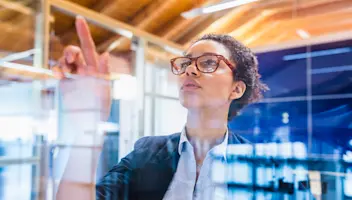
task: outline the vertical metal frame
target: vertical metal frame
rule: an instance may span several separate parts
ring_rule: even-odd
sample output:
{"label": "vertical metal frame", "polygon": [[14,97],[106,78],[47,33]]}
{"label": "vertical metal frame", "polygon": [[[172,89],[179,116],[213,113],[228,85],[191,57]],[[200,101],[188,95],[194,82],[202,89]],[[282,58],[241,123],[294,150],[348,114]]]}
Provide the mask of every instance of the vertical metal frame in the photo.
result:
{"label": "vertical metal frame", "polygon": [[[155,107],[156,103],[156,97],[154,96],[150,96],[151,100],[151,117],[150,121],[151,125],[151,135],[153,135],[153,137],[156,133],[156,111]],[[153,66],[151,69],[152,73],[151,74],[151,87],[152,85],[151,91],[153,93],[155,93],[156,89],[157,78],[156,67]]]}
{"label": "vertical metal frame", "polygon": [[50,4],[49,0],[41,0],[37,2],[37,8],[35,18],[35,38],[34,49],[35,47],[37,53],[34,56],[34,64],[33,62],[34,67],[44,68],[48,68],[49,53],[50,29]]}
{"label": "vertical metal frame", "polygon": [[[38,68],[48,68],[49,50],[49,45],[50,37],[49,39],[50,25],[50,4],[48,0],[41,0],[36,2],[35,25],[35,36],[34,49],[36,50],[34,56],[33,67]],[[40,165],[35,167],[35,172],[32,173],[34,178],[33,182],[34,184],[32,188],[35,188],[37,192],[36,199],[41,200],[45,200],[47,196],[48,181],[49,167],[49,150],[46,142],[46,138],[40,133],[34,133],[37,139],[36,141],[35,154],[40,157]],[[33,81],[33,93],[34,113],[33,118],[42,119],[45,115],[42,105],[42,98],[41,91],[44,85],[44,81]]]}
{"label": "vertical metal frame", "polygon": [[135,47],[135,54],[134,58],[133,67],[134,75],[136,76],[137,84],[137,97],[136,101],[137,107],[136,105],[137,111],[136,109],[137,121],[136,127],[137,129],[137,134],[135,138],[133,139],[136,139],[144,136],[144,132],[145,104],[145,88],[146,78],[145,73],[146,75],[145,60],[145,50],[147,46],[147,42],[144,39],[135,37],[132,39],[133,43],[133,47]]}
{"label": "vertical metal frame", "polygon": [[306,61],[306,75],[307,93],[306,92],[307,100],[307,124],[308,144],[308,152],[311,153],[312,151],[312,136],[313,132],[312,111],[312,76],[311,72],[312,68],[311,47],[310,44],[306,47],[306,51],[308,55]]}

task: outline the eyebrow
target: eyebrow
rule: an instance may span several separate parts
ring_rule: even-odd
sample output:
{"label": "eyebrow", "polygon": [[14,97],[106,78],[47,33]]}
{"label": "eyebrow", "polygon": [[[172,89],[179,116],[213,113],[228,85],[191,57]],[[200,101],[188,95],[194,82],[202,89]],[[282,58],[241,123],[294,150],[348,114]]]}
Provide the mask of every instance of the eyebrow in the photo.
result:
{"label": "eyebrow", "polygon": [[[192,53],[188,54],[187,55],[185,51],[183,54],[185,57],[192,57]],[[204,55],[215,54],[213,52],[205,52],[200,55]]]}

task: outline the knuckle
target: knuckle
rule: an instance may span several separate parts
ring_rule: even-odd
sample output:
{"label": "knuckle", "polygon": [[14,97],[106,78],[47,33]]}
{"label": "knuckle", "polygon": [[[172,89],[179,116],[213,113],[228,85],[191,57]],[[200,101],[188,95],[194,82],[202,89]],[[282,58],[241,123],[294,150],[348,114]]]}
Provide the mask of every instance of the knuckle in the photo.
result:
{"label": "knuckle", "polygon": [[65,54],[66,53],[80,53],[81,51],[80,47],[72,45],[70,45],[68,46],[64,49]]}

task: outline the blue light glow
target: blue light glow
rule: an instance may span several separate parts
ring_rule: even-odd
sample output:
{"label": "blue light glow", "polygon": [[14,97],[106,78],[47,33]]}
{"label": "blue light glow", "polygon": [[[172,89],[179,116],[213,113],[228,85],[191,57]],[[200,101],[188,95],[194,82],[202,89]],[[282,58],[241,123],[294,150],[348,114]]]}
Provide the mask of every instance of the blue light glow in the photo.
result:
{"label": "blue light glow", "polygon": [[332,49],[328,50],[316,51],[305,53],[294,54],[283,56],[283,60],[286,61],[301,59],[305,59],[309,57],[315,57],[324,56],[340,54],[345,53],[352,52],[352,48],[348,47],[344,48],[340,48]]}

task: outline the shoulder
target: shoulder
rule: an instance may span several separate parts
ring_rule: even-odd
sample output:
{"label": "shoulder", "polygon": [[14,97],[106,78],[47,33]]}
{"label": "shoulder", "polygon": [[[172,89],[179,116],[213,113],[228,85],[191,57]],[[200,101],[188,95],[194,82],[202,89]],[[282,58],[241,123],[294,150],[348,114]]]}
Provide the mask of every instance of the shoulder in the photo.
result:
{"label": "shoulder", "polygon": [[137,150],[143,149],[156,150],[160,149],[169,143],[175,144],[178,143],[180,137],[180,133],[174,133],[174,134],[163,136],[146,136],[139,139],[138,139],[134,145],[134,149]]}
{"label": "shoulder", "polygon": [[143,137],[139,139],[135,142],[133,151],[126,156],[120,161],[126,161],[130,164],[131,168],[142,168],[146,164],[154,161],[161,156],[161,157],[165,157],[171,152],[175,149],[178,144],[180,136],[180,133],[176,133],[171,135],[163,136],[149,136]]}

